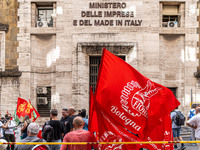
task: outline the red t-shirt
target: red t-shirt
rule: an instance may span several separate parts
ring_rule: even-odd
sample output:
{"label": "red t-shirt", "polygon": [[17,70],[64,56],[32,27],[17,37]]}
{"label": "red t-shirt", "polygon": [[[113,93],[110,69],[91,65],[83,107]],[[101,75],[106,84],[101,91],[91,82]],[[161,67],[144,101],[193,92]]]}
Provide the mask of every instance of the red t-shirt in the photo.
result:
{"label": "red t-shirt", "polygon": [[[63,140],[63,142],[97,142],[97,141],[93,133],[89,131],[83,130],[75,130],[77,131],[73,131],[66,134]],[[97,148],[99,146],[96,144],[89,144],[85,145],[62,145],[60,150],[67,150],[68,147],[68,150],[91,150],[91,145],[93,148]]]}

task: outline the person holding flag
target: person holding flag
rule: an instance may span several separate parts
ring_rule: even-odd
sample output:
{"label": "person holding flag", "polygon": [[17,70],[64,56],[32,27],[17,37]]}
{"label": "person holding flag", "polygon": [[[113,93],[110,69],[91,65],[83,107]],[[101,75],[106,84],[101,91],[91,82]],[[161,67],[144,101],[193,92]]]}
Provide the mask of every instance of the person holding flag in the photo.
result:
{"label": "person holding flag", "polygon": [[26,138],[28,136],[27,131],[27,129],[29,125],[31,122],[31,120],[30,120],[28,115],[27,114],[24,118],[24,124],[22,128],[21,129],[22,135],[22,139]]}

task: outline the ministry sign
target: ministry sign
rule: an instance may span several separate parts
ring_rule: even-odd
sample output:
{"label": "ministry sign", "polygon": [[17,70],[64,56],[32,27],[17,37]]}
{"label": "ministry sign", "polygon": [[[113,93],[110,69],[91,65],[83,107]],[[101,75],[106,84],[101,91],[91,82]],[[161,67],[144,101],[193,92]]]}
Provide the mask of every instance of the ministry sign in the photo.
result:
{"label": "ministry sign", "polygon": [[124,2],[115,2],[111,3],[105,2],[98,3],[100,2],[90,2],[89,5],[89,9],[91,10],[85,10],[81,11],[80,15],[81,19],[75,20],[73,20],[73,26],[141,26],[142,22],[142,20],[135,19],[135,11],[130,10],[127,10],[127,4]]}

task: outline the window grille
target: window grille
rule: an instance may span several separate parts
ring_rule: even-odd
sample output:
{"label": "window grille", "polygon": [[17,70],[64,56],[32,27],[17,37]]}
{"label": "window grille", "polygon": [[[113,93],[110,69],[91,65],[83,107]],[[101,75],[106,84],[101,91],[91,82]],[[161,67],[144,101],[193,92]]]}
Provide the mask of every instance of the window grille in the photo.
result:
{"label": "window grille", "polygon": [[[44,93],[42,92],[38,92],[37,90],[37,106],[38,112],[41,116],[42,117],[50,117],[51,103],[51,87],[43,87],[47,89],[45,90],[48,91]],[[38,102],[38,98],[47,98],[47,104],[39,104]]]}
{"label": "window grille", "polygon": [[[90,72],[89,77],[90,75],[89,80],[89,84],[91,88],[92,85],[92,90],[94,94],[96,86],[96,84],[98,75],[99,65],[100,67],[101,56],[90,56],[90,61],[89,59],[90,63],[89,61],[90,65]],[[120,58],[124,60],[125,60],[125,56],[117,56]]]}
{"label": "window grille", "polygon": [[177,98],[176,91],[177,93],[177,88],[175,87],[168,87],[168,89],[170,89],[173,93],[176,98]]}

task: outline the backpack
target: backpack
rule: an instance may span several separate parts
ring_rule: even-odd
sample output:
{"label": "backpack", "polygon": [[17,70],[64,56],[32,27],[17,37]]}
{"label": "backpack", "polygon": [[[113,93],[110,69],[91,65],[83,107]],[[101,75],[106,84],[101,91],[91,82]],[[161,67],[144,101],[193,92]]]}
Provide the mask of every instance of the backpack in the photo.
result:
{"label": "backpack", "polygon": [[191,119],[195,114],[195,108],[194,110],[190,110],[189,119]]}
{"label": "backpack", "polygon": [[177,126],[179,126],[184,125],[185,121],[185,117],[181,111],[173,111],[176,112],[177,115],[176,116],[174,121]]}
{"label": "backpack", "polygon": [[54,138],[54,130],[52,126],[50,125],[50,121],[46,122],[45,126],[43,128],[42,134],[42,138],[46,140],[48,142],[52,142]]}

